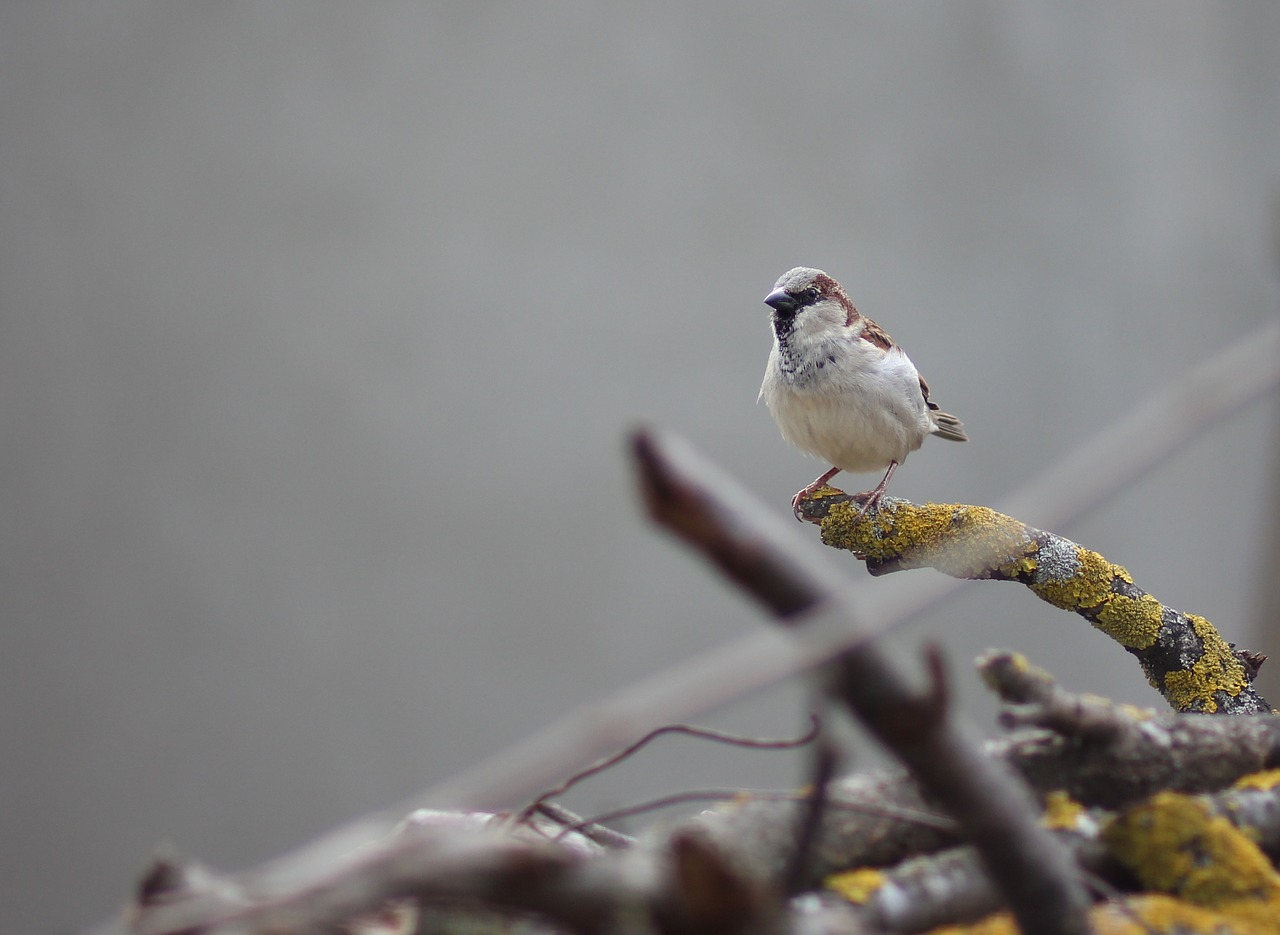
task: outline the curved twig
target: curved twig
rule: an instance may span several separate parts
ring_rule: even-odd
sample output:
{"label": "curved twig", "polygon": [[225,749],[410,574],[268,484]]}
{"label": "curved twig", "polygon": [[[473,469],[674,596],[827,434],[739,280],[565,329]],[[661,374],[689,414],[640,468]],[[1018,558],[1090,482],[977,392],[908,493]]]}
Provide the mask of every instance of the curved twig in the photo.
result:
{"label": "curved twig", "polygon": [[554,787],[543,792],[515,816],[516,823],[523,823],[549,800],[560,796],[581,782],[625,760],[659,737],[671,734],[681,734],[718,743],[739,747],[753,749],[783,750],[792,749],[812,742],[819,734],[821,723],[817,713],[810,713],[810,726],[803,735],[795,738],[775,739],[751,738],[712,729],[683,724],[664,725],[649,732],[617,753],[601,758]]}

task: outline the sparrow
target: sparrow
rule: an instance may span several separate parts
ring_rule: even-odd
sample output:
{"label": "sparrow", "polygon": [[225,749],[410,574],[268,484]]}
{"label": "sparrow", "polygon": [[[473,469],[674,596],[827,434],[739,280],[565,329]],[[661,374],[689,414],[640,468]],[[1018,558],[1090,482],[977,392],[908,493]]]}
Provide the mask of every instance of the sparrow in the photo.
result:
{"label": "sparrow", "polygon": [[863,503],[859,516],[878,505],[895,470],[930,434],[954,441],[968,441],[961,420],[941,411],[930,399],[930,389],[906,354],[878,324],[858,312],[841,285],[822,270],[798,266],[782,275],[764,301],[772,310],[773,343],[760,393],[785,440],[833,466],[791,498],[792,510],[800,520],[800,503],[841,471],[859,472],[886,471],[877,487],[855,496]]}

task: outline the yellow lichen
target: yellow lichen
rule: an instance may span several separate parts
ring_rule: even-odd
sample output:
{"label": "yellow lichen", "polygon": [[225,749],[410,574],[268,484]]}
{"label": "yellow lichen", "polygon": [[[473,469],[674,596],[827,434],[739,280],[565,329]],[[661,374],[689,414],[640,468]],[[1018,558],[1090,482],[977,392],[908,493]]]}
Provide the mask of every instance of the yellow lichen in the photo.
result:
{"label": "yellow lichen", "polygon": [[[865,558],[880,559],[890,557],[889,553],[879,547],[874,516],[865,516],[860,520],[855,521],[859,507],[851,501],[832,504],[821,521],[821,540],[828,546],[848,551]],[[815,497],[825,496],[827,491],[835,488],[824,488],[818,491]]]}
{"label": "yellow lichen", "polygon": [[999,565],[1019,561],[1031,542],[1025,525],[1010,517],[985,507],[975,507],[959,504],[941,505],[950,523],[946,532],[953,532],[957,541],[940,543],[929,553],[937,568],[945,573],[961,577],[970,577],[990,572]]}
{"label": "yellow lichen", "polygon": [[1059,790],[1050,792],[1046,795],[1042,820],[1043,824],[1050,829],[1061,830],[1076,830],[1082,818],[1086,813],[1085,807],[1080,803],[1074,800],[1064,791]]}
{"label": "yellow lichen", "polygon": [[913,504],[905,501],[887,500],[878,512],[855,520],[861,506],[852,501],[832,505],[822,524],[822,539],[825,544],[850,551],[872,561],[898,560],[912,567],[930,566],[955,577],[977,577],[1016,557],[1029,541],[1024,524],[991,509],[960,504]]}
{"label": "yellow lichen", "polygon": [[1211,812],[1204,802],[1190,796],[1164,791],[1115,818],[1103,831],[1102,839],[1112,854],[1140,880],[1144,888],[1174,895],[1192,904],[1250,916],[1262,909],[1274,915],[1280,907],[1280,878],[1258,846],[1226,819]]}
{"label": "yellow lichen", "polygon": [[[1132,586],[1133,579],[1125,567],[1108,562],[1102,555],[1059,538],[1036,539],[1023,523],[988,508],[957,504],[914,504],[891,497],[877,511],[859,517],[860,505],[852,500],[831,504],[820,528],[824,544],[852,552],[873,563],[898,562],[903,568],[930,567],[957,578],[998,577],[1026,581],[1037,596],[1059,608],[1085,614],[1094,626],[1128,649],[1143,650],[1156,644],[1166,611],[1154,596],[1117,593],[1117,581]],[[1188,670],[1169,673],[1156,686],[1179,711],[1216,712],[1215,692],[1236,696],[1249,685],[1245,668],[1205,618],[1188,616],[1204,645],[1204,654]],[[843,496],[837,488],[823,487],[812,499]],[[1160,674],[1148,671],[1155,683]]]}
{"label": "yellow lichen", "polygon": [[979,661],[979,673],[990,690],[1000,692],[1008,673],[1016,673],[1020,682],[1030,681],[1040,683],[1052,682],[1052,677],[1044,670],[1033,664],[1022,654],[1010,652],[1002,652],[997,656],[982,657]]}
{"label": "yellow lichen", "polygon": [[856,519],[861,506],[852,500],[832,506],[822,525],[823,540],[826,544],[849,549],[870,560],[879,561],[901,558],[906,551],[919,556],[931,554],[950,531],[950,509],[942,505],[932,504],[918,505],[888,500],[878,512]]}
{"label": "yellow lichen", "polygon": [[1280,785],[1280,769],[1271,769],[1253,773],[1242,777],[1234,782],[1232,787],[1238,789],[1254,789],[1262,791],[1268,791]]}
{"label": "yellow lichen", "polygon": [[880,888],[884,882],[884,877],[881,871],[871,868],[860,868],[828,876],[824,881],[824,886],[838,894],[849,902],[860,905],[868,901]]}
{"label": "yellow lichen", "polygon": [[1016,557],[997,566],[995,570],[996,576],[1003,579],[1020,580],[1027,578],[1035,572],[1038,566],[1036,558],[1030,548],[1031,543],[1027,542],[1028,553]]}
{"label": "yellow lichen", "polygon": [[1218,933],[1222,935],[1275,935],[1275,926],[1265,920],[1252,920],[1224,911],[1195,906],[1163,894],[1140,894],[1125,898],[1123,905],[1110,903],[1097,906],[1090,912],[1090,924],[1095,935],[1164,935],[1174,933]]}
{"label": "yellow lichen", "polygon": [[1011,652],[1006,657],[1014,670],[1022,673],[1034,671],[1038,674],[1045,671],[1039,667],[1034,666],[1024,654]]}
{"label": "yellow lichen", "polygon": [[1163,694],[1178,711],[1217,712],[1218,705],[1213,696],[1214,692],[1222,691],[1234,697],[1248,686],[1248,679],[1243,665],[1226,642],[1207,619],[1193,615],[1186,616],[1203,644],[1203,653],[1190,669],[1168,673],[1164,679]]}
{"label": "yellow lichen", "polygon": [[1020,931],[1009,912],[999,912],[973,923],[962,925],[949,925],[936,928],[929,931],[929,935],[1021,935]]}
{"label": "yellow lichen", "polygon": [[1104,602],[1094,621],[1096,627],[1126,647],[1142,649],[1150,646],[1157,640],[1163,617],[1163,608],[1159,601],[1147,593],[1135,599],[1124,594],[1111,594]]}
{"label": "yellow lichen", "polygon": [[1141,707],[1133,704],[1122,703],[1117,705],[1117,709],[1125,715],[1135,721],[1140,722],[1148,721],[1156,717],[1157,712],[1154,709]]}
{"label": "yellow lichen", "polygon": [[1060,608],[1073,611],[1090,610],[1101,604],[1112,592],[1111,588],[1114,575],[1113,565],[1097,554],[1076,545],[1075,573],[1067,577],[1048,579],[1032,583],[1031,589],[1044,600]]}
{"label": "yellow lichen", "polygon": [[[1141,894],[1126,898],[1121,906],[1113,902],[1094,906],[1089,913],[1089,924],[1094,935],[1182,935],[1192,933],[1214,933],[1218,935],[1275,935],[1276,929],[1273,921],[1244,918],[1227,912],[1204,909],[1161,894]],[[1021,935],[1009,912],[999,912],[972,924],[944,926],[930,930],[928,935]]]}
{"label": "yellow lichen", "polygon": [[1163,611],[1159,601],[1147,594],[1136,599],[1115,592],[1113,586],[1116,579],[1132,585],[1132,577],[1124,567],[1109,562],[1097,552],[1075,546],[1077,562],[1075,573],[1065,578],[1036,581],[1030,586],[1034,593],[1060,609],[1091,613],[1095,626],[1126,647],[1142,649],[1151,646],[1157,638]]}

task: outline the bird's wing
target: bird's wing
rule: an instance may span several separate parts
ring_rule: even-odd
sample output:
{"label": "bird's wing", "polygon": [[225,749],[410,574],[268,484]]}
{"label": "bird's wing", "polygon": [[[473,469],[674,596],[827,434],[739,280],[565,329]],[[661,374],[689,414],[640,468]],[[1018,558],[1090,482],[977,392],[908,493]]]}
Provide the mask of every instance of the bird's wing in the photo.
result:
{"label": "bird's wing", "polygon": [[[860,337],[875,346],[886,352],[896,346],[892,338],[884,329],[871,319],[861,315],[864,327]],[[919,381],[921,392],[927,407],[931,410],[937,410],[938,406],[929,399],[930,391],[927,383],[921,375]]]}
{"label": "bird's wing", "polygon": [[938,410],[939,406],[930,399],[930,390],[928,385],[923,376],[918,374],[920,388],[925,402],[928,409],[934,411]]}
{"label": "bird's wing", "polygon": [[895,346],[895,342],[884,329],[871,319],[860,315],[864,324],[861,337],[882,350],[887,351]]}
{"label": "bird's wing", "polygon": [[[871,319],[861,315],[864,325],[861,338],[886,352],[896,346],[892,338],[884,329]],[[936,412],[939,408],[937,404],[931,401],[929,387],[923,376],[919,376],[919,384],[922,395],[928,409]]]}

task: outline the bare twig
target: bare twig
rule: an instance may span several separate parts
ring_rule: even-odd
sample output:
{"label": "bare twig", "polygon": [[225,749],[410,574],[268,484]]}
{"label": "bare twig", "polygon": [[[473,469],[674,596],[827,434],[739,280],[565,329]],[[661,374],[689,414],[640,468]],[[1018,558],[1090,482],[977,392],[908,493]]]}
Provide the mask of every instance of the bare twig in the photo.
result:
{"label": "bare twig", "polygon": [[399,898],[479,904],[490,909],[545,913],[578,933],[614,931],[628,886],[620,885],[618,861],[581,859],[568,848],[473,826],[465,816],[458,816],[452,827],[406,825],[401,831],[361,850],[332,873],[312,880],[307,887],[282,893],[260,891],[253,879],[244,879],[233,890],[225,880],[219,890],[151,907],[128,930],[145,935],[199,931],[205,935],[340,931],[345,921]]}
{"label": "bare twig", "polygon": [[[1063,847],[1038,824],[1027,791],[962,738],[951,717],[945,716],[945,692],[936,666],[934,690],[921,697],[874,643],[863,643],[843,653],[827,673],[833,695],[844,703],[903,761],[932,796],[951,813],[975,845],[1025,933],[1082,933],[1088,931],[1085,914],[1089,899]],[[744,494],[688,449],[648,433],[639,433],[633,443],[645,499],[652,517],[710,559],[716,566],[787,625],[796,613],[837,599],[844,587],[841,575],[824,562],[792,546],[781,520]]]}
{"label": "bare twig", "polygon": [[[690,790],[674,793],[604,812],[565,826],[560,836],[573,832],[584,833],[592,824],[624,818],[676,805],[702,801],[738,803],[768,801],[806,804],[812,800],[812,794],[785,790],[756,790],[735,788]],[[827,809],[859,812],[880,817],[889,817],[907,824],[917,824],[953,835],[958,829],[956,822],[944,816],[922,810],[905,807],[886,802],[861,802],[842,800],[833,802],[828,798],[825,805]]]}
{"label": "bare twig", "polygon": [[[562,838],[571,833],[580,833],[588,837],[588,829],[597,824],[637,815],[676,805],[698,802],[732,802],[737,806],[762,802],[781,802],[805,805],[811,800],[811,794],[793,791],[759,790],[725,788],[688,790],[614,809],[574,822],[566,822],[557,837]],[[888,818],[905,825],[914,825],[927,828],[953,837],[959,829],[955,821],[943,815],[887,801],[862,801],[846,798],[832,799],[829,792],[825,802],[825,810],[855,812],[880,818]]]}
{"label": "bare twig", "polygon": [[619,763],[633,755],[658,737],[670,734],[681,734],[728,745],[752,749],[787,750],[811,743],[820,731],[820,721],[816,713],[810,713],[810,728],[801,737],[782,739],[763,739],[746,737],[712,729],[683,724],[665,725],[649,732],[617,753],[603,758],[575,774],[555,787],[543,792],[514,817],[517,822],[523,822],[549,800],[560,796],[579,783]]}
{"label": "bare twig", "polygon": [[992,650],[978,662],[984,679],[1006,704],[1001,720],[1016,726],[1032,725],[1052,731],[1062,742],[1010,751],[1011,761],[1036,789],[1061,788],[1084,803],[1118,807],[1160,790],[1203,792],[1217,790],[1243,776],[1280,763],[1280,719],[1273,717],[1210,718],[1191,714],[1157,712],[1061,689],[1049,674],[1015,653]]}
{"label": "bare twig", "polygon": [[576,831],[595,843],[607,848],[616,849],[628,847],[634,844],[635,839],[631,836],[607,827],[595,821],[587,820],[557,803],[543,802],[536,808],[536,813],[550,820],[558,827],[555,837],[559,837],[567,830]]}
{"label": "bare twig", "polygon": [[560,835],[578,832],[593,824],[615,821],[673,806],[698,802],[709,802],[777,800],[792,801],[798,799],[794,792],[766,790],[749,790],[730,788],[713,789],[693,789],[665,795],[598,813],[578,823],[566,825]]}
{"label": "bare twig", "polygon": [[989,651],[978,658],[977,666],[987,685],[999,694],[1006,705],[999,716],[1002,727],[1013,728],[1028,726],[1043,727],[1061,735],[1101,744],[1121,743],[1133,732],[1141,730],[1141,722],[1133,715],[1133,710],[1101,697],[1070,692],[1060,686],[1047,671],[1033,665],[1017,654],[1005,651]]}

